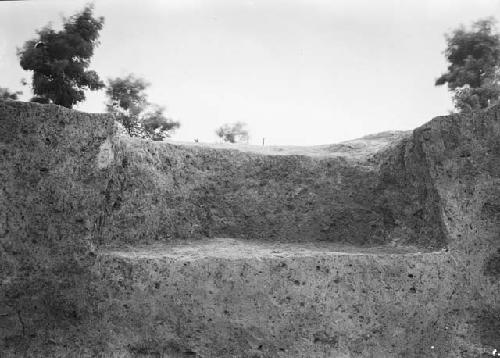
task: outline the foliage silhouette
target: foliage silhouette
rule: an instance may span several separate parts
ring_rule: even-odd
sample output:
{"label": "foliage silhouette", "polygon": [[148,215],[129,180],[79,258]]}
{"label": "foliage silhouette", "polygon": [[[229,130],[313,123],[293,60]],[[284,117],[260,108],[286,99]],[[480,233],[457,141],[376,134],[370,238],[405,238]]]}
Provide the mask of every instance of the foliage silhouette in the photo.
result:
{"label": "foliage silhouette", "polygon": [[143,79],[130,74],[127,77],[110,79],[108,81],[108,85],[105,92],[108,99],[106,105],[107,112],[114,114],[116,119],[122,124],[130,135],[155,140],[162,140],[169,137],[175,129],[180,128],[180,123],[171,119],[164,114],[165,108],[148,102],[145,91],[150,85]]}
{"label": "foliage silhouette", "polygon": [[37,102],[48,103],[54,103],[69,108],[85,99],[84,90],[98,90],[104,87],[104,83],[100,80],[98,75],[95,71],[87,70],[90,64],[90,60],[94,53],[94,49],[98,44],[99,31],[103,28],[104,17],[94,18],[92,6],[86,6],[82,11],[64,20],[63,29],[59,31],[52,30],[50,24],[38,31],[38,37],[25,42],[22,48],[17,50],[22,69],[33,71],[32,86],[35,96],[32,100]]}
{"label": "foliage silhouette", "polygon": [[440,76],[435,82],[436,86],[447,84],[449,90],[453,92],[453,101],[456,109],[462,112],[466,112],[488,107],[498,101],[500,94],[499,75],[500,53],[500,36],[496,31],[494,18],[486,18],[473,23],[471,29],[467,30],[463,25],[446,35],[447,46],[444,53],[449,64],[448,71]]}
{"label": "foliage silhouette", "polygon": [[217,128],[215,132],[217,136],[226,142],[232,143],[243,142],[248,142],[249,137],[249,133],[246,128],[246,123],[242,122],[236,122],[231,124],[225,124],[218,128]]}

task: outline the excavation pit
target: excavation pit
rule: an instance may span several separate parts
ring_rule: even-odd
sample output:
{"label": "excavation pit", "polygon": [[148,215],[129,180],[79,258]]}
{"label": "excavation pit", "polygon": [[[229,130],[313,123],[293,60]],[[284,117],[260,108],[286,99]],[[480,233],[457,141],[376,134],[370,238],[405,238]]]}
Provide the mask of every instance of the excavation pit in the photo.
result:
{"label": "excavation pit", "polygon": [[0,352],[3,356],[244,357],[486,357],[500,347],[500,321],[498,260],[500,221],[497,203],[500,196],[500,107],[474,114],[438,117],[411,132],[387,132],[335,145],[308,147],[265,147],[162,143],[129,138],[110,116],[71,111],[57,106],[15,102],[0,102]]}

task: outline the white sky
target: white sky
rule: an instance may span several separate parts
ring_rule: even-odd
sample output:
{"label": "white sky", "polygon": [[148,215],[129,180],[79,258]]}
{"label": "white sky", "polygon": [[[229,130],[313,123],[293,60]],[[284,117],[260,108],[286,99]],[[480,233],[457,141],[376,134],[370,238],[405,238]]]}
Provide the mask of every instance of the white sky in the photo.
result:
{"label": "white sky", "polygon": [[[225,122],[247,121],[251,134],[251,143],[259,144],[264,136],[267,144],[285,144],[308,145],[332,143],[386,130],[415,128],[437,115],[445,114],[453,107],[445,87],[434,87],[434,80],[447,69],[443,53],[445,45],[443,34],[463,23],[468,25],[479,18],[500,14],[500,0],[378,0],[146,0],[100,0],[95,2],[95,16],[105,16],[105,24],[91,66],[103,79],[135,73],[153,84],[148,91],[150,101],[166,106],[169,114],[181,123],[181,128],[173,137],[177,140],[214,142],[214,129]],[[69,16],[84,7],[86,1],[66,1],[34,0],[30,1],[0,2],[0,86],[24,90],[29,99],[29,90],[18,83],[23,77],[30,81],[31,74],[21,70],[15,49],[35,36],[35,31],[51,21],[56,29],[60,27],[62,16]],[[88,94],[88,100],[77,107],[81,110],[91,112],[103,112],[104,97],[102,92]]]}

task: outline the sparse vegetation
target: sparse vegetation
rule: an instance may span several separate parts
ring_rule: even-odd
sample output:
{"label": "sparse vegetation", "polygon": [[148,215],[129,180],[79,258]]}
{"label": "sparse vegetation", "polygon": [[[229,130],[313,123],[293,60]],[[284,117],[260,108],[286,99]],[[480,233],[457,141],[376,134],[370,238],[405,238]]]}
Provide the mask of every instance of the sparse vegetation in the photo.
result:
{"label": "sparse vegetation", "polygon": [[217,128],[215,132],[218,137],[225,142],[234,143],[244,142],[248,142],[249,137],[249,133],[246,127],[246,123],[242,122],[236,122],[229,124],[225,124],[218,128]]}

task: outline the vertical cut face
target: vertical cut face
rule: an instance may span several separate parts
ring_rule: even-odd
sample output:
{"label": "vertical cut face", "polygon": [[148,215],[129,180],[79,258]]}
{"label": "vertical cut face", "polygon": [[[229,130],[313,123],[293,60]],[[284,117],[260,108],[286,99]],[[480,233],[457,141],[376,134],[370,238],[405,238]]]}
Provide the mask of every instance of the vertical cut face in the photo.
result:
{"label": "vertical cut face", "polygon": [[246,151],[155,143],[121,137],[114,146],[114,162],[105,168],[111,175],[105,190],[106,204],[106,224],[102,229],[101,242],[115,243],[126,242],[130,244],[141,242],[168,241],[209,237],[226,237],[275,241],[327,241],[361,246],[392,245],[411,245],[429,249],[441,248],[447,244],[442,228],[437,194],[425,164],[425,156],[419,143],[413,138],[403,137],[384,147],[367,144],[362,156],[345,144],[341,153],[317,155],[288,154],[274,155],[254,153],[251,148]]}

